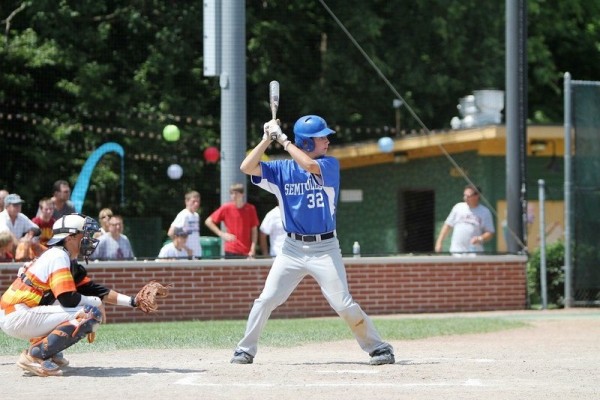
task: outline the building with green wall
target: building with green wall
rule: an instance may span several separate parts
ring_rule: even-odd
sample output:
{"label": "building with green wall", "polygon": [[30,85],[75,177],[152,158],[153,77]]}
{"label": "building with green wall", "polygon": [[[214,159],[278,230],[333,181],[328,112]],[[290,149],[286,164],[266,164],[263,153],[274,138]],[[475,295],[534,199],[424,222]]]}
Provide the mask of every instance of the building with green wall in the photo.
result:
{"label": "building with green wall", "polygon": [[[462,200],[463,187],[469,182],[465,176],[482,189],[483,201],[492,211],[497,229],[496,238],[486,245],[486,252],[503,252],[501,235],[506,234],[502,228],[506,190],[505,135],[504,126],[488,126],[477,128],[421,135],[417,134],[394,138],[394,150],[389,153],[381,153],[376,142],[357,144],[336,148],[335,141],[329,153],[341,160],[341,192],[337,213],[337,227],[343,254],[351,254],[353,241],[360,242],[362,255],[382,255],[433,252],[435,240],[452,206]],[[544,179],[546,188],[546,200],[555,202],[558,208],[563,198],[563,128],[559,126],[530,126],[528,130],[526,167],[527,201],[538,202],[538,179]],[[530,210],[530,227],[535,228],[536,212]],[[443,246],[446,251],[450,243],[448,238]],[[537,243],[530,243],[528,248],[537,247]]]}

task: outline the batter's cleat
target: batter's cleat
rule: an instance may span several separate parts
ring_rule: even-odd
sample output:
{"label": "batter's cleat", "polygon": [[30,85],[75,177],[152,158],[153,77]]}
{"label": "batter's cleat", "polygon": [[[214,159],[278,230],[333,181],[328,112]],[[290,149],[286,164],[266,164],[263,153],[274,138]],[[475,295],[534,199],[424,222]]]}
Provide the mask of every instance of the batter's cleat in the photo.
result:
{"label": "batter's cleat", "polygon": [[243,351],[235,351],[234,354],[233,358],[231,359],[231,363],[238,364],[252,364],[253,362],[253,356]]}
{"label": "batter's cleat", "polygon": [[51,360],[61,368],[66,367],[69,365],[69,360],[65,358],[63,353],[62,351],[52,356]]}
{"label": "batter's cleat", "polygon": [[370,361],[370,365],[374,365],[395,364],[395,358],[393,352],[388,348],[384,348],[382,349],[376,350],[370,354],[371,358]]}
{"label": "batter's cleat", "polygon": [[17,363],[18,366],[26,371],[30,372],[34,374],[42,377],[53,376],[60,376],[64,373],[60,369],[58,365],[54,363],[51,359],[45,360],[40,359],[30,356],[26,350],[21,353],[21,354]]}

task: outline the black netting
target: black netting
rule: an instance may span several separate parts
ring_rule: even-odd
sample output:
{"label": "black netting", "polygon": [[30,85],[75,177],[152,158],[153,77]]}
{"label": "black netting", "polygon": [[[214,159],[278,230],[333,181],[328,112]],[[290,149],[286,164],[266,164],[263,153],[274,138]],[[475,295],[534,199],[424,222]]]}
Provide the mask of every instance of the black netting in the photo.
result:
{"label": "black netting", "polygon": [[575,302],[597,302],[600,298],[600,215],[598,211],[600,207],[600,85],[592,84],[574,84],[572,90],[574,139],[573,172],[572,210],[573,222],[573,294]]}

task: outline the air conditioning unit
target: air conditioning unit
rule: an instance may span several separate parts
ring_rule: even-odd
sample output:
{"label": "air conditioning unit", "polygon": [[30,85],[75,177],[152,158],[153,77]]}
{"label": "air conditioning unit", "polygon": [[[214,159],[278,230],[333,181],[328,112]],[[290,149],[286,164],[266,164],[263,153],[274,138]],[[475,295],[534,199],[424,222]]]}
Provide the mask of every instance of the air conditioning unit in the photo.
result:
{"label": "air conditioning unit", "polygon": [[450,123],[453,129],[460,129],[471,128],[477,126],[500,124],[502,121],[502,116],[501,112],[504,107],[504,91],[491,89],[477,90],[470,95],[460,98],[457,107],[462,118],[457,117],[453,117]]}

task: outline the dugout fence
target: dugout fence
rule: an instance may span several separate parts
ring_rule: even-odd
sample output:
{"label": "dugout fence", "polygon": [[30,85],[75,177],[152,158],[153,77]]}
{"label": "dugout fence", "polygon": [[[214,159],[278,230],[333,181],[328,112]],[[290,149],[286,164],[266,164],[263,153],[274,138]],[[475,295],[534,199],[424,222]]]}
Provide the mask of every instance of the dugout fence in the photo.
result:
{"label": "dugout fence", "polygon": [[572,80],[570,74],[566,72],[564,85],[565,121],[565,289],[565,306],[581,306],[600,305],[600,127],[600,82]]}

